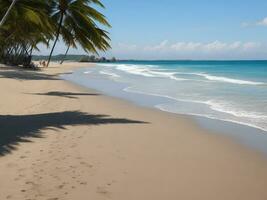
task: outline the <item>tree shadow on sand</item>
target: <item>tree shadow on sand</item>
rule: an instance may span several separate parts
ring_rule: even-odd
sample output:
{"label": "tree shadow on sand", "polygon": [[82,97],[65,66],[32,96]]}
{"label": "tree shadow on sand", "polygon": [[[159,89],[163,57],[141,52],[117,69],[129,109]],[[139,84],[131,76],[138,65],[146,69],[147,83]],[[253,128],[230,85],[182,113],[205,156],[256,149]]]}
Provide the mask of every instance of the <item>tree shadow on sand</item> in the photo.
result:
{"label": "tree shadow on sand", "polygon": [[144,124],[147,122],[140,121],[121,118],[112,118],[107,115],[93,115],[77,111],[65,111],[67,112],[47,113],[43,114],[27,115],[0,115],[0,156],[3,156],[15,150],[17,145],[22,142],[31,142],[30,138],[42,138],[43,136],[42,131],[49,129],[66,129],[65,126],[92,125],[117,124]]}
{"label": "tree shadow on sand", "polygon": [[77,99],[79,95],[80,96],[97,96],[101,94],[93,93],[82,93],[68,92],[54,91],[50,91],[52,92],[42,93],[34,93],[34,95],[38,95],[53,96],[68,98],[73,99]]}
{"label": "tree shadow on sand", "polygon": [[0,78],[7,78],[21,80],[59,80],[59,78],[55,75],[50,75],[42,73],[35,71],[25,70],[17,68],[14,69],[10,68],[2,67],[4,68],[0,68]]}

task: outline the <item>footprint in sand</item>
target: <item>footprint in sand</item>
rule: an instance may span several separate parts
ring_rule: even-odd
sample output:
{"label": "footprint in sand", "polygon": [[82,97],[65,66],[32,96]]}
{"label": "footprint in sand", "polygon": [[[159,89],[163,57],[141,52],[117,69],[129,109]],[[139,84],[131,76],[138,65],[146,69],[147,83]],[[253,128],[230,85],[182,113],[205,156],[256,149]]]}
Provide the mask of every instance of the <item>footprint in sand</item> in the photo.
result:
{"label": "footprint in sand", "polygon": [[106,187],[101,186],[97,187],[97,188],[96,192],[103,195],[109,195],[110,193],[107,189]]}
{"label": "footprint in sand", "polygon": [[60,185],[55,188],[62,189],[63,189],[65,185]]}
{"label": "footprint in sand", "polygon": [[26,156],[20,156],[20,159],[24,159],[28,157]]}
{"label": "footprint in sand", "polygon": [[25,184],[28,185],[34,185],[35,183],[30,181],[26,181]]}
{"label": "footprint in sand", "polygon": [[20,174],[19,173],[19,178],[24,178],[25,176],[26,175]]}
{"label": "footprint in sand", "polygon": [[107,186],[111,186],[113,184],[117,182],[115,180],[111,180],[113,181],[107,183]]}
{"label": "footprint in sand", "polygon": [[89,168],[92,168],[94,166],[85,162],[80,162],[80,164],[85,166]]}
{"label": "footprint in sand", "polygon": [[76,181],[81,185],[87,185],[87,182],[85,181],[80,181],[82,182]]}

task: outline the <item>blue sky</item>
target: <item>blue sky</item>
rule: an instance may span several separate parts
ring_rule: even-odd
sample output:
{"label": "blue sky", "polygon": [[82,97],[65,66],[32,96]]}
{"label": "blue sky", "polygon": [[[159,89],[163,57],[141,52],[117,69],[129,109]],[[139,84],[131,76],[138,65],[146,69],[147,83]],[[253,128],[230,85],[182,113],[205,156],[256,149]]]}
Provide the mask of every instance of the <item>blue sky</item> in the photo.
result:
{"label": "blue sky", "polygon": [[[267,1],[259,0],[250,1],[232,0],[203,0],[199,1],[193,0],[137,0],[133,1],[121,0],[102,0],[107,9],[101,11],[106,15],[112,26],[109,30],[112,41],[112,50],[106,53],[100,53],[108,57],[114,56],[118,58],[125,59],[129,58],[136,59],[267,59]],[[63,44],[59,43],[54,54],[65,52],[65,48]],[[83,53],[82,49],[72,50],[69,53]],[[41,54],[47,54],[48,50],[42,49]]]}

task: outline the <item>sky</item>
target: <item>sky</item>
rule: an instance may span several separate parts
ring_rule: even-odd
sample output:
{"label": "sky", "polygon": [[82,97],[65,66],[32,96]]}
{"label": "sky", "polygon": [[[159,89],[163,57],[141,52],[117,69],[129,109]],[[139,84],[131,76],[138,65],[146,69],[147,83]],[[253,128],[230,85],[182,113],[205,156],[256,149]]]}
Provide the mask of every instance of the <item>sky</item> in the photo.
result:
{"label": "sky", "polygon": [[[121,59],[267,59],[267,0],[165,0],[136,0],[132,1],[126,0],[102,0],[107,9],[98,9],[106,16],[112,27],[106,30],[110,33],[112,49],[105,53],[101,52],[100,56],[113,57]],[[55,54],[64,53],[66,48],[62,42],[59,42],[55,50]],[[84,53],[82,48],[69,50],[73,54],[80,54]],[[40,47],[41,51],[36,54],[48,54],[49,50],[44,47]]]}

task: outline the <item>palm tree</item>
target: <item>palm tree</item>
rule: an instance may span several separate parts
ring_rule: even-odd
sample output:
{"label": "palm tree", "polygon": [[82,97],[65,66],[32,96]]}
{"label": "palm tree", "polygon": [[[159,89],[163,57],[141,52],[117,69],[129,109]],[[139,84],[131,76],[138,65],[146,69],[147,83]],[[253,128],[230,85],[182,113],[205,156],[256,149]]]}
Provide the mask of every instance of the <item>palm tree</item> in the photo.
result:
{"label": "palm tree", "polygon": [[[19,0],[13,8],[14,9],[10,9],[8,18],[6,18],[6,23],[1,27],[0,38],[0,60],[10,64],[29,64],[31,61],[31,56],[33,49],[37,49],[37,44],[41,42],[45,43],[48,39],[52,39],[54,30],[53,21],[49,17],[49,9],[47,2],[42,0]],[[8,0],[0,3],[0,10],[10,8]]]}
{"label": "palm tree", "polygon": [[4,24],[8,16],[12,9],[15,5],[15,3],[19,0],[13,0],[5,15],[3,17],[0,23],[0,27]]}
{"label": "palm tree", "polygon": [[64,55],[63,56],[61,61],[60,64],[64,64],[63,63],[67,55],[70,48],[70,47],[77,48],[75,41],[74,35],[73,35],[72,31],[69,30],[68,31],[64,25],[62,28],[61,35],[62,33],[62,37],[66,45],[67,45],[67,49]]}
{"label": "palm tree", "polygon": [[83,49],[88,52],[92,52],[97,53],[97,50],[106,50],[110,47],[109,42],[109,38],[106,31],[99,28],[96,23],[98,23],[108,27],[111,27],[105,18],[106,17],[90,6],[90,4],[95,4],[103,8],[104,8],[103,4],[98,0],[55,0],[51,2],[52,10],[52,18],[58,25],[53,46],[52,47],[47,64],[47,66],[49,65],[53,52],[60,35],[61,34],[63,39],[68,46],[69,47],[76,47],[76,43],[80,44]]}
{"label": "palm tree", "polygon": [[101,7],[104,7],[100,0],[13,0],[12,4],[10,4],[10,0],[0,0],[0,10],[7,10],[7,13],[0,13],[0,17],[3,17],[2,22],[3,25],[0,28],[0,62],[5,62],[11,64],[20,65],[25,63],[24,60],[30,61],[31,56],[34,49],[38,50],[38,43],[44,43],[49,47],[49,41],[54,41],[49,59],[49,63],[56,44],[60,36],[68,47],[65,55],[67,55],[69,48],[77,48],[78,45],[82,47],[86,52],[91,52],[96,54],[100,50],[104,51],[110,48],[109,42],[110,40],[106,31],[97,26],[100,25],[107,27],[111,27],[104,16],[90,5],[97,5]]}

